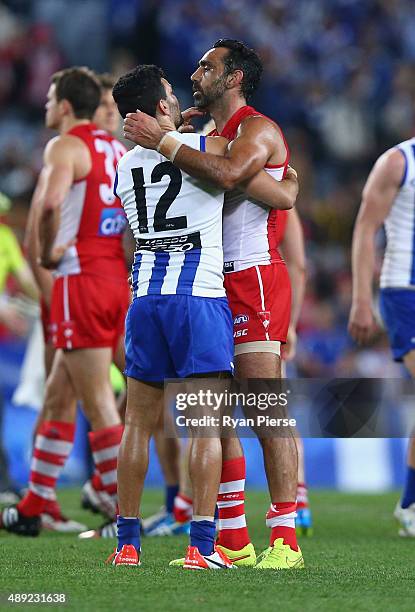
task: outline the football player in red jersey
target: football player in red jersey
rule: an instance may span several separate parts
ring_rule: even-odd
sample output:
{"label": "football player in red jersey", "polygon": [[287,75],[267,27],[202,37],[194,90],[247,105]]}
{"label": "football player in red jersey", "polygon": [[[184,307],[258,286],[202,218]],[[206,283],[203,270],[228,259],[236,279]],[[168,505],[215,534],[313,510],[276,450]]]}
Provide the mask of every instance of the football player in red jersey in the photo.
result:
{"label": "football player in red jersey", "polygon": [[[304,241],[304,237],[300,219],[297,210],[287,211],[281,211],[279,227],[277,233],[277,243],[288,268],[292,290],[291,314],[286,343],[282,349],[282,375],[285,376],[285,363],[294,359],[296,354],[297,340],[297,327],[305,293],[306,263]],[[297,434],[298,467],[297,506],[296,529],[298,534],[312,536],[312,517],[309,505],[308,490],[306,483],[304,449],[301,437]]]}
{"label": "football player in red jersey", "polygon": [[[25,246],[29,262],[41,293],[41,317],[45,347],[45,369],[47,379],[54,364],[54,378],[47,383],[50,389],[50,397],[48,403],[43,406],[35,427],[35,434],[42,423],[47,417],[47,411],[51,412],[50,403],[57,407],[52,410],[59,410],[62,419],[69,422],[75,417],[76,407],[76,398],[72,383],[60,351],[56,351],[52,342],[50,319],[50,300],[53,282],[52,272],[39,265],[39,208],[42,179],[41,175],[32,198],[28,221],[26,227]],[[98,127],[114,135],[119,127],[119,113],[112,96],[112,88],[115,81],[109,73],[97,75],[101,88],[101,96],[100,103],[95,112],[93,120]],[[86,482],[82,490],[82,505],[95,511],[100,511],[109,518],[113,518],[113,504],[108,502],[99,474],[95,471],[93,478]],[[56,498],[48,501],[42,513],[42,525],[48,529],[65,532],[79,532],[85,530],[86,526],[69,519],[63,514]],[[123,336],[121,334],[114,357],[114,361],[122,372],[125,363]],[[105,533],[112,530],[106,526],[101,530]],[[119,407],[122,399],[125,402],[125,398],[120,398]]]}
{"label": "football player in red jersey", "polygon": [[[101,100],[101,88],[94,74],[86,68],[72,68],[61,71],[53,76],[48,94],[46,125],[59,131],[59,136],[51,140],[45,149],[44,164],[35,194],[40,232],[40,263],[43,268],[55,270],[55,276],[50,299],[50,315],[52,339],[71,381],[75,397],[79,397],[92,428],[89,441],[109,501],[115,508],[116,488],[116,463],[122,428],[109,378],[109,369],[112,357],[124,328],[124,318],[130,295],[121,240],[126,221],[120,202],[113,194],[116,163],[125,151],[124,146],[91,121]],[[23,535],[37,535],[40,527],[40,515],[49,501],[54,500],[56,482],[73,445],[74,431],[74,411],[65,415],[56,401],[59,388],[57,360],[56,356],[46,389],[45,406],[45,419],[38,428],[35,440],[28,493],[16,507],[6,508],[1,514],[1,524],[5,529]]]}
{"label": "football player in red jersey", "polygon": [[[192,77],[195,105],[200,109],[207,110],[215,121],[216,133],[232,141],[224,157],[193,150],[162,132],[156,120],[143,113],[130,113],[123,124],[126,137],[145,147],[158,150],[180,168],[192,176],[209,180],[229,192],[264,168],[278,180],[283,178],[289,163],[289,151],[281,130],[275,123],[248,105],[247,101],[258,86],[262,71],[262,65],[256,53],[241,42],[224,39],[218,41],[205,53]],[[235,325],[235,357],[236,375],[240,378],[280,378],[280,343],[285,343],[290,319],[290,284],[286,267],[276,248],[275,231],[278,224],[278,211],[266,209],[242,195],[232,193],[224,210],[224,238],[225,286]],[[295,437],[261,437],[271,502],[266,521],[271,530],[270,545],[256,565],[258,569],[281,569],[300,568],[305,565],[296,540],[295,526],[298,458]],[[223,455],[224,460],[218,501],[220,526],[219,541],[230,558],[245,556],[256,558],[246,527],[244,508],[245,461],[239,440],[232,438],[224,448]],[[230,492],[240,500],[237,508],[228,500]]]}

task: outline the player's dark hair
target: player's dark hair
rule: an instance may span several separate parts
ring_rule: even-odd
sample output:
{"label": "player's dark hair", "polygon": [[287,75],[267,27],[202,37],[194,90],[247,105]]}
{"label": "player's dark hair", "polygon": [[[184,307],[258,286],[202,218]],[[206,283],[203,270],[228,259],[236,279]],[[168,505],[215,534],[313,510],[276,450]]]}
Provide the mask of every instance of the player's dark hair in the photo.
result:
{"label": "player's dark hair", "polygon": [[108,73],[100,73],[96,75],[100,85],[103,90],[112,90],[116,81],[115,77],[112,74]]}
{"label": "player's dark hair", "polygon": [[112,92],[114,99],[123,118],[129,113],[135,112],[137,109],[155,118],[157,106],[160,100],[167,98],[166,91],[161,79],[166,78],[162,69],[155,65],[140,65],[119,78],[115,84]]}
{"label": "player's dark hair", "polygon": [[213,48],[224,48],[228,49],[228,53],[224,58],[225,74],[230,74],[236,70],[241,70],[244,76],[241,85],[241,92],[245,99],[249,100],[257,88],[259,84],[263,70],[262,62],[256,52],[241,42],[233,39],[220,39],[214,43]]}
{"label": "player's dark hair", "polygon": [[51,77],[51,83],[56,85],[56,98],[58,102],[65,99],[69,101],[72,107],[75,117],[79,119],[91,119],[100,103],[101,95],[101,87],[94,73],[86,67],[72,67],[57,72]]}

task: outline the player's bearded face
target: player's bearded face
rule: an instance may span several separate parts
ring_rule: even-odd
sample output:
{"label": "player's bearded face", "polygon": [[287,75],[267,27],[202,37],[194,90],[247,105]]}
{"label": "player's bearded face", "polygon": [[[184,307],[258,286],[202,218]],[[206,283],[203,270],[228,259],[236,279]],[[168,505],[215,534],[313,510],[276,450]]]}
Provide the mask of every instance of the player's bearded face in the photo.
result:
{"label": "player's bearded face", "polygon": [[210,105],[222,97],[226,89],[226,78],[225,74],[223,74],[210,83],[201,81],[193,83],[193,95],[195,106],[199,108],[209,108]]}
{"label": "player's bearded face", "polygon": [[180,106],[176,96],[172,95],[168,100],[168,102],[170,110],[170,115],[173,122],[176,128],[177,128],[181,125],[182,121],[181,111],[180,110]]}

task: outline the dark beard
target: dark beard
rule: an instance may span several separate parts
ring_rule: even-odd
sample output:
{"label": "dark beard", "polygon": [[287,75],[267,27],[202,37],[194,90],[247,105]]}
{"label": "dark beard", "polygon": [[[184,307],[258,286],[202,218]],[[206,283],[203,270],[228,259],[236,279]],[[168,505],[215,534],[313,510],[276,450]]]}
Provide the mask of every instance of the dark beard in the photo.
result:
{"label": "dark beard", "polygon": [[194,98],[194,102],[196,107],[200,109],[209,109],[216,101],[222,97],[226,89],[225,84],[225,80],[223,76],[221,76],[212,84],[208,91],[202,92],[201,90],[197,90],[193,92],[198,94],[197,98]]}

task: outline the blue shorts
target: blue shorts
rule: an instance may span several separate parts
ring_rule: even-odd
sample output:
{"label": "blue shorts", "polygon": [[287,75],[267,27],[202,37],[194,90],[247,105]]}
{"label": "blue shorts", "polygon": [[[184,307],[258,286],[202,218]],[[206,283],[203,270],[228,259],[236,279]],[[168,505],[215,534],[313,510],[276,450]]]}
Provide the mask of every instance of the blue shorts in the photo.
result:
{"label": "blue shorts", "polygon": [[213,372],[233,372],[234,345],[233,340],[233,320],[226,298],[205,298],[196,296],[176,295],[148,295],[134,299],[127,312],[125,344],[126,354],[126,375],[136,379],[151,382],[161,382],[170,378],[181,378]]}
{"label": "blue shorts", "polygon": [[403,361],[403,357],[412,350],[415,350],[415,290],[386,288],[381,290],[380,295],[380,310],[383,321],[387,330],[393,355],[395,361]]}

